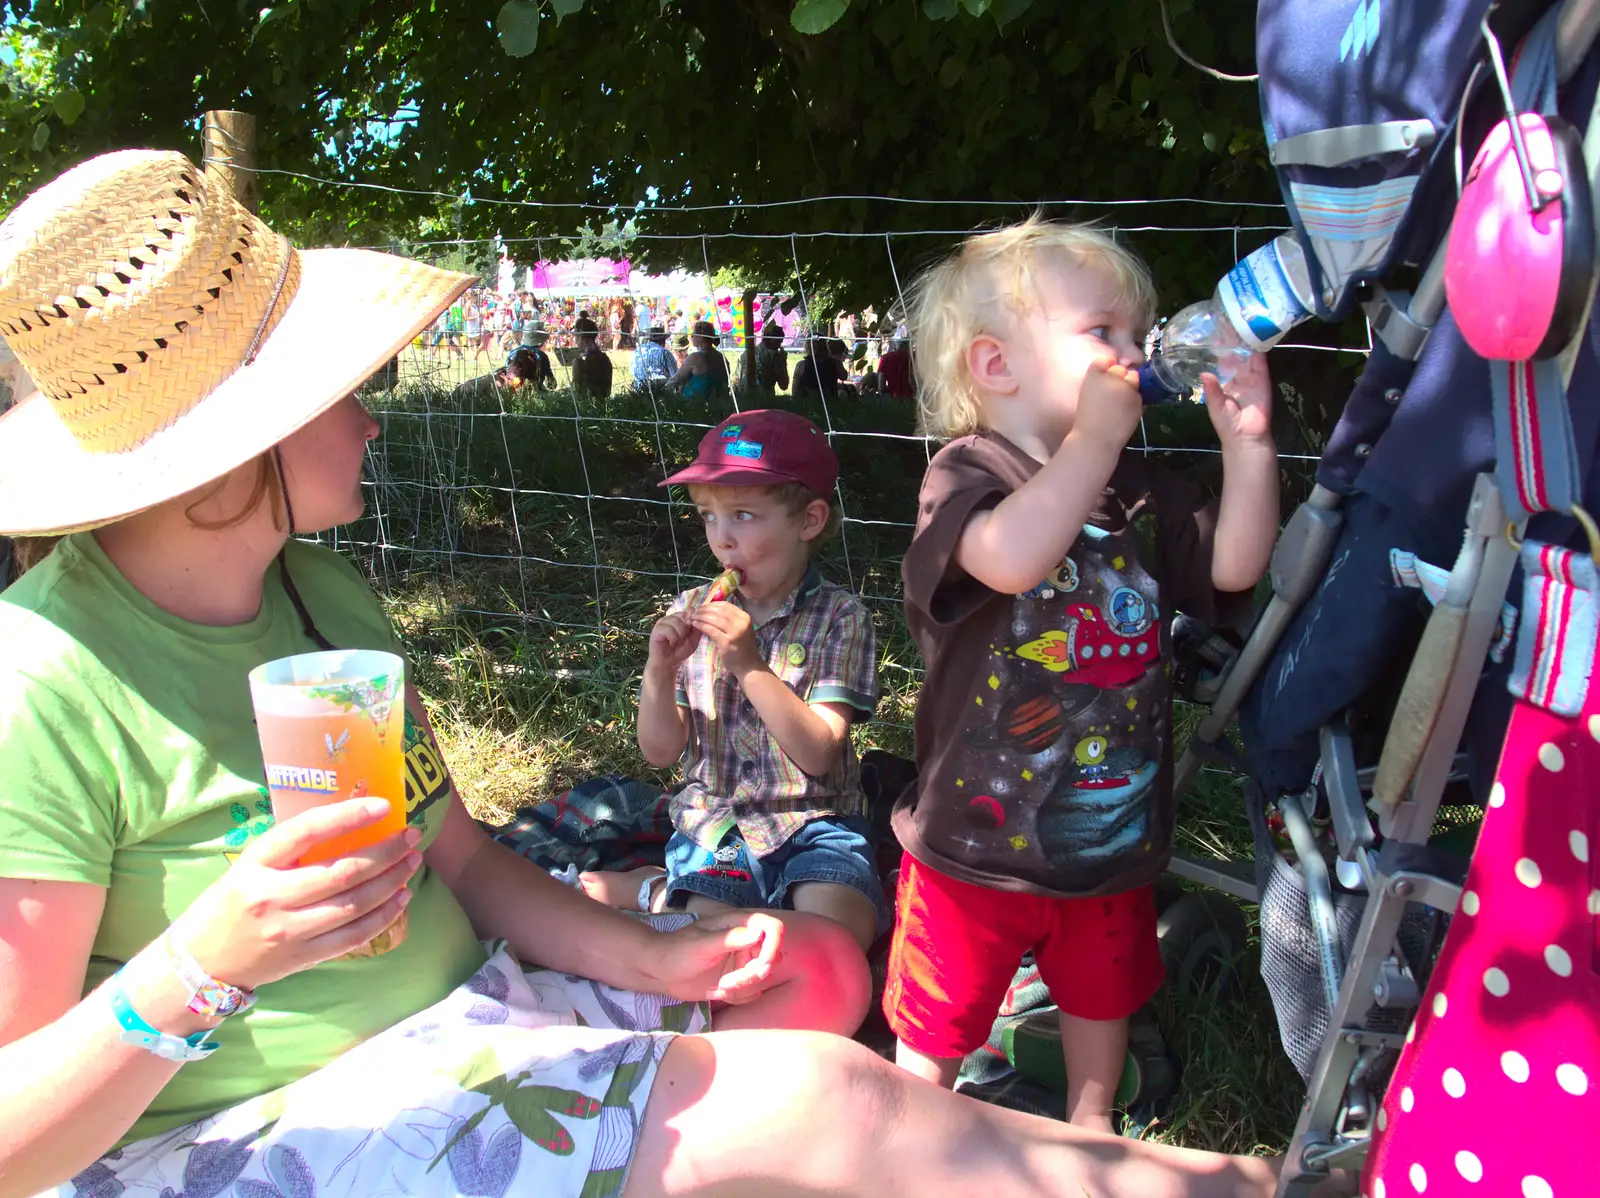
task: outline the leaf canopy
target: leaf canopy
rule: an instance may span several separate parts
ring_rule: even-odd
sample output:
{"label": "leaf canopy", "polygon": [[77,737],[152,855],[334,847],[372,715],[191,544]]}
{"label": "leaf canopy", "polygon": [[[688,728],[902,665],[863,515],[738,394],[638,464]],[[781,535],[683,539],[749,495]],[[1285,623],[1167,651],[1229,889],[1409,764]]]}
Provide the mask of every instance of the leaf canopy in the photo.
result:
{"label": "leaf canopy", "polygon": [[[502,5],[436,0],[271,0],[0,0],[0,42],[14,49],[0,60],[0,212],[62,169],[106,149],[145,145],[198,153],[198,113],[232,107],[257,115],[260,167],[437,194],[331,187],[280,174],[262,176],[263,215],[302,243],[366,244],[503,235],[530,262],[548,238],[571,238],[577,226],[634,218],[633,254],[651,267],[737,268],[782,286],[796,270],[863,302],[882,299],[891,247],[900,279],[951,238],[925,234],[1025,215],[1031,201],[1060,197],[1109,200],[1193,196],[1228,202],[1275,199],[1253,87],[1220,83],[1182,64],[1163,39],[1156,0],[510,0]],[[1202,9],[1173,3],[1174,31],[1188,52],[1227,71],[1251,70],[1254,3],[1215,0]],[[1164,287],[1209,288],[1234,248],[1222,238],[1203,251],[1134,235]],[[854,198],[813,205],[751,206],[826,195],[988,202],[915,207]],[[591,202],[595,210],[508,206],[500,201]],[[1212,224],[1260,219],[1227,206],[1206,212]]]}

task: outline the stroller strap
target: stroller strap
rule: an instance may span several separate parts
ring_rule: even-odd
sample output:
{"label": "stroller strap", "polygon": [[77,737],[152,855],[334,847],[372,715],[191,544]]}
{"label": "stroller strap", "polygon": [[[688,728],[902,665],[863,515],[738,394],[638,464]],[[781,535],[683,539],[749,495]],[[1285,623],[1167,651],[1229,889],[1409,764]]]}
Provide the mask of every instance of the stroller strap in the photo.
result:
{"label": "stroller strap", "polygon": [[[1565,391],[1576,355],[1568,352],[1544,360],[1511,362],[1494,361],[1489,364],[1495,426],[1498,482],[1509,518],[1520,526],[1532,514],[1548,511],[1571,512],[1581,492],[1577,455]],[[1522,47],[1511,84],[1512,98],[1519,111],[1554,112],[1556,105],[1556,32],[1559,10],[1553,9],[1531,30]],[[1588,171],[1595,176],[1596,158],[1586,153]],[[1580,323],[1579,338],[1587,320]]]}
{"label": "stroller strap", "polygon": [[[1591,282],[1586,309],[1573,343],[1557,356],[1534,361],[1489,362],[1496,438],[1497,479],[1514,538],[1530,516],[1546,511],[1574,515],[1590,535],[1589,553],[1530,540],[1519,546],[1524,578],[1519,636],[1508,686],[1515,698],[1557,715],[1571,717],[1583,710],[1588,694],[1600,615],[1600,594],[1594,557],[1600,550],[1600,534],[1579,504],[1583,487],[1565,389],[1592,309],[1594,290]],[[1555,14],[1553,10],[1529,33],[1517,65],[1511,93],[1517,106],[1553,111],[1556,97]],[[1585,147],[1586,168],[1596,183],[1597,148],[1599,108],[1591,117]]]}

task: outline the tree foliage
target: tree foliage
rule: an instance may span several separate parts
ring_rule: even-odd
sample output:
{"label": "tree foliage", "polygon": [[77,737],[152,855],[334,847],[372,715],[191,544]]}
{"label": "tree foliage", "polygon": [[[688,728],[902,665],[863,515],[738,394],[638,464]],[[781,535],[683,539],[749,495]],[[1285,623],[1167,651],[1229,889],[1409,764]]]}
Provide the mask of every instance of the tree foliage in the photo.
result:
{"label": "tree foliage", "polygon": [[[569,237],[585,219],[636,218],[634,254],[652,265],[738,266],[781,285],[798,255],[806,272],[877,299],[888,269],[883,242],[826,238],[743,240],[697,234],[952,229],[1025,212],[1027,202],[1045,197],[1272,199],[1276,192],[1265,165],[1255,89],[1218,82],[1184,65],[1163,40],[1156,0],[523,0],[269,0],[269,8],[226,0],[0,0],[5,36],[28,51],[0,64],[0,210],[61,169],[102,150],[139,144],[198,152],[198,112],[233,107],[257,114],[261,167],[440,193],[457,199],[329,187],[280,174],[263,177],[264,214],[301,241],[363,244],[415,237],[421,220],[443,237]],[[1243,0],[1170,0],[1175,33],[1188,52],[1227,70],[1251,70],[1254,5]],[[1143,244],[1164,284],[1207,288],[1225,263],[1174,244]],[[1018,206],[912,208],[863,200],[773,208],[728,207],[830,194],[1001,201]],[[618,208],[612,213],[502,206],[492,200],[581,201]],[[921,236],[893,243],[902,272],[940,242]],[[717,206],[710,212],[662,212],[684,204]]]}

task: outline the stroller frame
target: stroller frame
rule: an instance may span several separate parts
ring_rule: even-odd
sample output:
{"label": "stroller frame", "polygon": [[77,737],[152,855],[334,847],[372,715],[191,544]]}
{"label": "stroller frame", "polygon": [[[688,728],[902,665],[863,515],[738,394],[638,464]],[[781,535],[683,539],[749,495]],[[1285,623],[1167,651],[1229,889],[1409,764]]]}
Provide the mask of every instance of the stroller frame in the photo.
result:
{"label": "stroller frame", "polygon": [[[1495,478],[1478,474],[1465,518],[1463,540],[1444,595],[1430,616],[1405,680],[1399,711],[1375,769],[1357,770],[1349,729],[1337,721],[1320,728],[1319,767],[1308,791],[1280,796],[1276,805],[1294,847],[1317,945],[1330,1022],[1313,1067],[1277,1194],[1281,1198],[1304,1198],[1334,1168],[1359,1168],[1366,1158],[1388,1068],[1409,1036],[1368,1025],[1371,1008],[1415,1011],[1423,991],[1397,943],[1403,918],[1412,903],[1452,916],[1459,902],[1466,863],[1452,864],[1426,847],[1445,787],[1458,769],[1458,750],[1518,554]],[[1185,793],[1216,748],[1295,617],[1323,580],[1343,525],[1342,496],[1319,483],[1289,520],[1274,550],[1269,572],[1273,593],[1176,768],[1175,793]],[[1442,240],[1412,296],[1376,288],[1365,306],[1374,333],[1395,355],[1415,362],[1445,306]],[[1320,786],[1327,796],[1337,857],[1358,867],[1368,896],[1348,955],[1339,937],[1331,879],[1310,820]],[[1557,18],[1557,77],[1563,85],[1574,76],[1600,32],[1600,0],[1564,0]],[[1170,873],[1254,903],[1262,898],[1252,863],[1174,857]],[[1366,795],[1375,798],[1385,844],[1377,850]],[[1560,361],[1567,379],[1587,321]],[[1587,147],[1592,157],[1596,131],[1590,130]]]}

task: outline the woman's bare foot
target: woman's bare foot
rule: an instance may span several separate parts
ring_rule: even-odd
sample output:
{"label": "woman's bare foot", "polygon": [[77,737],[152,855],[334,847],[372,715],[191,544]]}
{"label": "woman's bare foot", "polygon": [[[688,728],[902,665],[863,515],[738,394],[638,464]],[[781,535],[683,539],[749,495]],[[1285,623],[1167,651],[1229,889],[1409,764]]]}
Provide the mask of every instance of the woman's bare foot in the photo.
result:
{"label": "woman's bare foot", "polygon": [[[658,867],[647,866],[627,871],[600,871],[581,873],[579,877],[580,886],[589,897],[614,908],[630,911],[639,911],[641,886],[648,879],[665,877],[665,871]],[[652,886],[652,898],[659,896],[662,887]]]}

